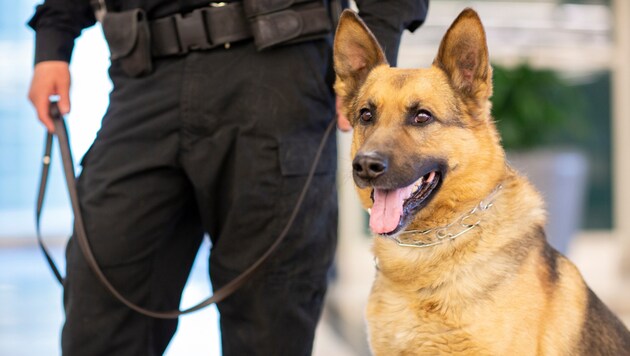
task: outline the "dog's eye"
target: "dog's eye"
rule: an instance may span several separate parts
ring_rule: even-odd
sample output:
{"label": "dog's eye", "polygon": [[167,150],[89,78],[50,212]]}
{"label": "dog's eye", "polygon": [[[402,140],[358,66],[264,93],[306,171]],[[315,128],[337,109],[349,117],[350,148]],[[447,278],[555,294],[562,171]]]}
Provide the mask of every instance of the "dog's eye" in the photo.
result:
{"label": "dog's eye", "polygon": [[359,116],[362,123],[367,123],[371,122],[373,117],[372,113],[369,109],[365,108],[363,109],[361,109],[360,114],[360,116]]}
{"label": "dog's eye", "polygon": [[414,123],[419,124],[424,124],[428,123],[433,120],[433,115],[428,111],[423,109],[423,110],[418,111],[414,119]]}

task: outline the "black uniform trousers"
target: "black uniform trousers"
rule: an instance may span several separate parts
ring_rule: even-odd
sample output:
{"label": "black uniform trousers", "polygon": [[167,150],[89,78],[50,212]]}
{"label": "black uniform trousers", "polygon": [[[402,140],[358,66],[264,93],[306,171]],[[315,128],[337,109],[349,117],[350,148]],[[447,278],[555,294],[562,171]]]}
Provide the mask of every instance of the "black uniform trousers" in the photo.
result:
{"label": "black uniform trousers", "polygon": [[[155,60],[153,74],[142,78],[128,78],[115,61],[109,70],[115,88],[98,136],[83,160],[78,186],[87,233],[97,260],[115,287],[136,304],[158,311],[178,308],[181,294],[205,231],[212,241],[209,273],[215,290],[224,285],[249,266],[272,244],[286,223],[304,183],[323,132],[334,116],[334,97],[331,90],[331,45],[322,39],[257,53],[252,43],[237,44],[228,49],[192,52],[185,56]],[[326,288],[326,277],[336,248],[337,208],[335,180],[336,146],[334,134],[330,138],[304,205],[286,240],[251,280],[234,294],[219,304],[223,355],[310,355],[313,339]],[[63,355],[162,355],[176,329],[177,321],[148,318],[132,311],[113,298],[95,278],[72,238],[67,247],[67,280],[64,297],[66,320],[62,334]]]}

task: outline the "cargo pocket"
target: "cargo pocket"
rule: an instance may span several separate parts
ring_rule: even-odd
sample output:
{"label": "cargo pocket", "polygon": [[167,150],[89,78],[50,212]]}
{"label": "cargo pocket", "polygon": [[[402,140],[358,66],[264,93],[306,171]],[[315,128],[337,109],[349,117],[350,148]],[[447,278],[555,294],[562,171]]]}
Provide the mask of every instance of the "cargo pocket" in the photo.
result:
{"label": "cargo pocket", "polygon": [[127,11],[112,13],[108,13],[103,19],[102,26],[104,34],[110,49],[111,57],[111,61],[118,61],[127,75],[131,77],[139,77],[148,74],[152,71],[151,42],[148,20],[144,11],[140,9],[135,9]]}
{"label": "cargo pocket", "polygon": [[[283,176],[287,177],[304,176],[308,175],[315,158],[323,133],[322,131],[321,135],[305,135],[282,139],[279,141],[279,157],[281,172]],[[328,138],[315,171],[315,175],[334,174],[336,169],[336,139],[333,132]]]}
{"label": "cargo pocket", "polygon": [[[305,197],[288,235],[279,250],[275,261],[281,265],[291,266],[296,273],[301,270],[320,270],[327,269],[334,254],[337,227],[336,223],[337,213],[336,176],[336,139],[334,132],[328,139],[320,160],[316,167],[315,174],[307,190]],[[277,220],[280,224],[278,232],[282,229],[293,212],[315,158],[322,133],[293,137],[289,139],[280,140],[279,151],[282,180],[276,211]]]}

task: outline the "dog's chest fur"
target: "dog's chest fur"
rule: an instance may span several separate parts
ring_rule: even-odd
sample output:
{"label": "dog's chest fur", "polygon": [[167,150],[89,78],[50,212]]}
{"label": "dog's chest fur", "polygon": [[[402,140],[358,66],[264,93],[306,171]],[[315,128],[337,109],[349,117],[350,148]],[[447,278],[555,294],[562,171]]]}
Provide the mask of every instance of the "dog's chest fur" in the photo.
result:
{"label": "dog's chest fur", "polygon": [[[499,355],[570,354],[579,335],[579,328],[568,328],[563,325],[580,325],[584,318],[584,310],[567,306],[583,304],[586,297],[581,286],[575,286],[564,281],[579,278],[579,273],[566,259],[558,257],[556,270],[550,271],[548,258],[542,252],[545,247],[543,237],[523,227],[520,234],[510,235],[499,226],[497,231],[485,229],[492,236],[472,235],[467,239],[480,241],[479,245],[460,255],[451,255],[449,260],[439,253],[404,249],[384,239],[376,239],[374,248],[376,256],[380,256],[379,267],[367,307],[371,344],[375,355]],[[528,211],[536,216],[539,212],[525,204],[522,212]],[[501,243],[487,243],[489,239],[502,239]],[[496,207],[501,207],[505,201],[498,201]],[[506,194],[514,193],[508,186]],[[485,251],[481,255],[472,251]],[[552,318],[548,315],[562,316]]]}
{"label": "dog's chest fur", "polygon": [[[409,300],[384,291],[384,293],[373,293],[368,304],[368,312],[371,316],[370,324],[379,324],[370,328],[370,338],[374,353],[378,355],[412,355],[467,354],[490,355],[491,353],[476,342],[470,332],[460,326],[446,324],[443,319],[429,311],[409,305]],[[378,281],[373,288],[379,288]]]}

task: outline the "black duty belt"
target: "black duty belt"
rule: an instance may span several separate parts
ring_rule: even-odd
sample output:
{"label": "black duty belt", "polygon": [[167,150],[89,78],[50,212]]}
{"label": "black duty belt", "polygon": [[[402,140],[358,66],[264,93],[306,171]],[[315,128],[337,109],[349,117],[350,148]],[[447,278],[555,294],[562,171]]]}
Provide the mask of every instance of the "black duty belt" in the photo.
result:
{"label": "black duty belt", "polygon": [[333,25],[328,9],[320,1],[306,0],[294,0],[281,4],[288,7],[263,7],[253,8],[241,2],[225,2],[213,3],[209,6],[197,9],[187,14],[178,14],[150,21],[152,56],[157,57],[180,55],[185,54],[192,50],[205,50],[222,46],[229,48],[231,43],[246,40],[253,38],[258,50],[262,50],[279,44],[297,42],[317,38],[331,33]]}
{"label": "black duty belt", "polygon": [[208,7],[199,8],[186,15],[178,14],[154,20],[150,22],[152,53],[156,57],[186,54],[191,50],[202,50],[215,48],[221,46],[229,47],[231,43],[252,38],[252,33],[245,16],[242,3],[238,2],[230,3],[215,3]]}

